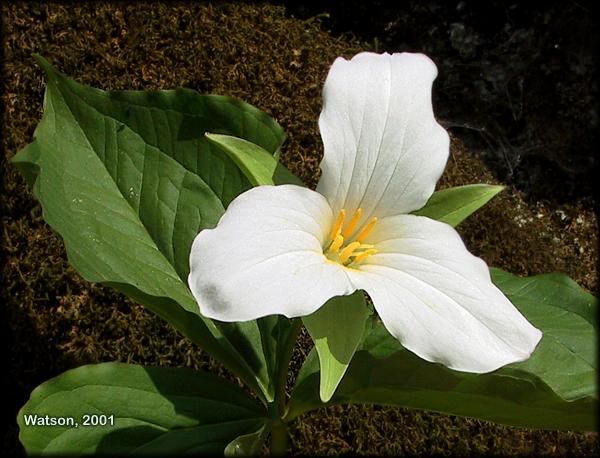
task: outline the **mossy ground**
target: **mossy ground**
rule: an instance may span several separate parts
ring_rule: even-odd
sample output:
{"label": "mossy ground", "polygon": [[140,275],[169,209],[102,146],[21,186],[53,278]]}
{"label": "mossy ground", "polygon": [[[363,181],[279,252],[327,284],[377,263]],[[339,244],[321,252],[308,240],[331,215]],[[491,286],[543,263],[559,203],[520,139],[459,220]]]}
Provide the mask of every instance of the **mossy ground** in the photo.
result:
{"label": "mossy ground", "polygon": [[[137,3],[47,4],[26,2],[2,5],[5,62],[3,84],[5,160],[29,142],[40,116],[44,83],[42,71],[36,66],[30,54],[39,52],[60,70],[80,82],[105,89],[169,89],[185,85],[201,92],[231,95],[250,102],[274,117],[288,134],[281,160],[311,186],[316,185],[322,149],[316,121],[321,107],[320,91],[329,66],[338,55],[348,56],[371,47],[354,39],[335,38],[321,29],[317,20],[300,21],[286,16],[284,8],[265,4],[185,4]],[[35,386],[69,368],[92,362],[117,360],[152,365],[199,367],[230,377],[234,377],[156,316],[107,288],[83,281],[69,265],[60,239],[43,221],[40,208],[15,168],[4,162],[2,204],[2,292],[5,314],[3,335],[9,338],[6,354],[9,391],[4,410],[8,426],[1,449],[7,453],[21,453],[14,417]],[[296,454],[333,454],[351,452],[366,454],[432,453],[453,454],[591,454],[596,443],[596,433],[548,432],[504,427],[481,421],[379,406],[341,406],[310,413],[291,424],[291,451]],[[597,286],[597,221],[590,198],[560,204],[548,198],[532,201],[510,187],[459,228],[469,248],[491,264],[524,275],[555,271],[565,272],[593,292]],[[487,166],[457,138],[453,138],[452,155],[440,187],[478,182],[498,183]],[[292,367],[297,370],[311,343],[304,333],[296,350]]]}

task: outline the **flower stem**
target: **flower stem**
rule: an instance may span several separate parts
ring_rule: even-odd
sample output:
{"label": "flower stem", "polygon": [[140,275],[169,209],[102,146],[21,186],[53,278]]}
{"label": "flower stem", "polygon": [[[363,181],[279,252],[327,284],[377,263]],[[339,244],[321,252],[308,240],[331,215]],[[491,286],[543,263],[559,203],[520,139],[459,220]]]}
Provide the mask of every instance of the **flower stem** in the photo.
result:
{"label": "flower stem", "polygon": [[299,318],[293,318],[291,324],[291,328],[287,338],[283,345],[285,346],[282,352],[282,356],[279,362],[275,379],[276,386],[275,389],[275,401],[279,410],[280,415],[279,419],[284,417],[287,406],[286,391],[287,376],[289,371],[289,367],[298,334],[302,325],[302,320]]}
{"label": "flower stem", "polygon": [[271,456],[283,456],[287,454],[288,448],[288,436],[287,425],[282,421],[273,423],[271,435],[270,448],[270,452]]}
{"label": "flower stem", "polygon": [[287,404],[286,385],[289,366],[298,334],[302,325],[302,321],[299,317],[291,320],[291,327],[285,341],[281,343],[283,347],[274,378],[275,384],[275,397],[274,402],[269,404],[269,412],[272,423],[270,450],[272,456],[281,456],[287,454],[288,444],[288,435],[287,426],[283,419],[287,412]]}

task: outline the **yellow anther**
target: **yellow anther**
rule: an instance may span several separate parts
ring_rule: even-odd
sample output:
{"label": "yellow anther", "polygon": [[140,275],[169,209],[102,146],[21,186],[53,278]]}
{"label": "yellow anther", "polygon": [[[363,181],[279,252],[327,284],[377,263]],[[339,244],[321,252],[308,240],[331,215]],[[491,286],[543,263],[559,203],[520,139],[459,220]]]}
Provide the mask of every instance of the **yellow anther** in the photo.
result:
{"label": "yellow anther", "polygon": [[[329,260],[339,263],[345,266],[350,266],[354,264],[359,264],[368,257],[378,252],[371,244],[364,244],[362,243],[370,233],[377,222],[377,218],[373,217],[360,231],[355,240],[349,239],[357,228],[362,216],[362,209],[358,208],[354,213],[348,224],[344,226],[346,215],[345,209],[341,209],[331,230],[330,237],[331,242],[327,248],[325,254]],[[344,246],[346,241],[351,242]]]}
{"label": "yellow anther", "polygon": [[346,211],[342,208],[339,212],[337,219],[331,231],[330,235],[330,239],[335,241],[336,237],[340,232],[346,215]]}
{"label": "yellow anther", "polygon": [[369,223],[362,230],[359,234],[356,239],[356,241],[361,242],[367,237],[372,230],[375,225],[377,221],[377,217],[373,217]]}
{"label": "yellow anther", "polygon": [[337,253],[339,249],[343,244],[344,240],[343,236],[338,233],[335,237],[333,241],[328,250],[328,251],[332,252]]}
{"label": "yellow anther", "polygon": [[360,242],[352,242],[343,249],[339,256],[339,258],[341,263],[345,263],[352,255],[355,250],[361,245]]}
{"label": "yellow anther", "polygon": [[350,236],[353,232],[362,215],[362,209],[358,208],[354,214],[352,218],[348,224],[345,228],[342,233],[343,237],[346,238]]}
{"label": "yellow anther", "polygon": [[359,254],[353,259],[353,263],[359,263],[361,262],[368,257],[378,252],[378,250],[374,249],[369,249]]}

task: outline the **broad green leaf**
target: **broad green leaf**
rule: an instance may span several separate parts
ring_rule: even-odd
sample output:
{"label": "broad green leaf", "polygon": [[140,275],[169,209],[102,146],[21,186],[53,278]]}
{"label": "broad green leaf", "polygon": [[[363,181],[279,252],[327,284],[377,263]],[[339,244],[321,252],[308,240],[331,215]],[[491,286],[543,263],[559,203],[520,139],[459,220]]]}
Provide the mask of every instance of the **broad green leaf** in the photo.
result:
{"label": "broad green leaf", "polygon": [[[241,136],[275,153],[283,140],[281,128],[264,114],[247,104],[227,97],[203,96],[191,90],[148,92],[107,92],[81,85],[58,73],[42,58],[37,59],[48,75],[43,117],[34,134],[34,140],[12,160],[23,172],[42,206],[44,218],[64,240],[69,261],[86,280],[110,285],[151,309],[209,352],[261,393],[266,369],[258,374],[213,322],[200,316],[198,307],[187,286],[188,260],[191,243],[201,229],[214,227],[230,200],[251,185],[234,163],[209,143],[203,133],[208,130]],[[243,350],[257,353],[255,360],[263,360],[262,347]]]}
{"label": "broad green leaf", "polygon": [[426,216],[431,218],[448,224],[455,227],[477,210],[483,206],[498,193],[503,190],[503,186],[483,184],[468,185],[450,188],[437,191],[433,194],[424,207],[414,212],[415,215]]}
{"label": "broad green leaf", "polygon": [[281,164],[274,155],[260,146],[243,139],[227,135],[211,134],[207,133],[206,136],[209,140],[219,146],[238,166],[253,186],[264,185],[293,184],[303,186],[302,181]]}
{"label": "broad green leaf", "polygon": [[224,451],[225,456],[256,456],[260,455],[261,449],[269,434],[271,429],[270,427],[270,423],[266,423],[259,429],[252,433],[244,435],[238,437],[228,444]]}
{"label": "broad green leaf", "polygon": [[515,303],[530,322],[544,332],[543,338],[531,358],[521,363],[508,366],[504,369],[513,368],[517,371],[524,371],[535,374],[539,377],[564,399],[573,400],[597,394],[595,390],[597,378],[596,365],[597,360],[596,335],[596,327],[597,299],[563,274],[548,274],[525,278],[518,277],[500,269],[492,268],[492,278],[496,285]]}
{"label": "broad green leaf", "polygon": [[519,304],[519,308],[526,307],[534,309],[537,304],[542,304],[546,307],[569,312],[578,315],[593,326],[597,326],[598,301],[596,297],[582,288],[572,279],[564,274],[554,273],[539,275],[531,277],[519,277],[501,269],[492,267],[490,269],[493,282],[512,300]]}
{"label": "broad green leaf", "polygon": [[[28,454],[136,454],[141,455],[222,454],[229,443],[236,438],[260,430],[268,421],[264,407],[234,384],[207,373],[181,368],[145,368],[141,366],[118,363],[105,363],[85,366],[68,371],[40,385],[32,392],[30,400],[19,412],[17,420],[20,430],[20,439]],[[28,425],[27,421],[35,423],[46,417],[72,417],[76,426],[44,426]],[[92,416],[90,425],[85,425],[86,416]],[[99,420],[106,425],[93,425]]]}
{"label": "broad green leaf", "polygon": [[17,166],[24,177],[28,185],[33,188],[39,173],[40,151],[35,140],[23,148],[11,161]]}
{"label": "broad green leaf", "polygon": [[319,393],[321,401],[326,402],[330,400],[346,371],[354,354],[360,343],[364,333],[365,323],[370,313],[365,301],[363,292],[359,290],[348,296],[338,296],[331,299],[313,314],[302,318],[303,323],[314,341],[320,364],[320,384]]}
{"label": "broad green leaf", "polygon": [[[577,430],[596,430],[597,395],[595,355],[596,335],[591,322],[581,316],[594,317],[597,309],[596,301],[584,290],[562,275],[544,275],[527,278],[519,278],[493,268],[493,278],[517,307],[530,321],[544,332],[543,340],[529,360],[509,365],[488,374],[475,374],[453,371],[441,365],[427,362],[406,350],[385,330],[381,323],[376,323],[355,355],[345,376],[329,404],[352,403],[387,404],[477,418],[520,427]],[[316,353],[312,351],[301,370],[291,398],[288,420],[304,412],[325,405],[319,401],[319,365]]]}
{"label": "broad green leaf", "polygon": [[[69,114],[70,120],[79,125],[83,139],[100,159],[125,198],[139,213],[155,242],[185,281],[189,270],[189,249],[194,238],[201,229],[214,227],[229,201],[252,186],[235,164],[205,137],[205,132],[216,132],[242,137],[273,154],[282,144],[284,137],[281,127],[257,109],[238,100],[223,96],[203,95],[188,89],[146,92],[142,91],[105,91],[80,85],[60,74],[43,59],[37,59],[48,75],[48,89],[61,98],[61,107]],[[189,201],[203,197],[202,204],[191,205]]]}
{"label": "broad green leaf", "polygon": [[298,323],[283,316],[277,315],[272,315],[251,321],[236,323],[217,323],[218,328],[239,353],[253,373],[267,402],[274,402],[278,383],[285,383],[290,356],[298,331]]}

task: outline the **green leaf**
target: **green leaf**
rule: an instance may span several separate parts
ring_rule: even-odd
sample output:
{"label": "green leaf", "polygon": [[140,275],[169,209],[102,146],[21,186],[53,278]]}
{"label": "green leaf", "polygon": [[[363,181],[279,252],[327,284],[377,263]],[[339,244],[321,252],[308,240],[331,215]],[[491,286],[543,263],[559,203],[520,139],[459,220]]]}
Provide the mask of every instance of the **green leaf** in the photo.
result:
{"label": "green leaf", "polygon": [[324,403],[330,400],[346,371],[351,360],[363,337],[365,326],[365,322],[370,315],[370,311],[366,304],[363,292],[359,290],[348,296],[338,296],[331,299],[313,314],[302,318],[303,322],[315,344],[320,364],[320,398]]}
{"label": "green leaf", "polygon": [[596,327],[597,299],[563,274],[547,274],[526,278],[522,278],[496,268],[491,268],[492,278],[495,284],[500,288],[528,319],[535,326],[544,331],[544,336],[533,355],[526,361],[505,367],[506,371],[513,367],[516,372],[524,371],[535,374],[553,389],[558,395],[567,400],[574,400],[597,394],[595,390],[597,377],[596,368],[597,357],[596,338]]}
{"label": "green leaf", "polygon": [[[35,140],[12,160],[21,169],[41,204],[45,220],[63,238],[70,262],[85,279],[110,286],[128,295],[165,319],[262,393],[261,378],[213,322],[200,316],[198,306],[187,286],[191,242],[201,229],[214,227],[231,199],[251,185],[233,162],[205,138],[204,131],[221,132],[243,137],[274,153],[284,140],[281,128],[265,114],[245,103],[226,97],[201,95],[191,90],[148,92],[125,91],[107,92],[78,84],[56,71],[42,57],[37,59],[48,75],[43,117],[34,134]],[[261,346],[243,351],[259,353],[256,359],[264,359]]]}
{"label": "green leaf", "polygon": [[298,331],[298,325],[294,321],[279,315],[273,315],[251,321],[235,323],[216,323],[218,328],[237,350],[254,375],[267,403],[275,401],[275,396],[279,382],[285,384],[291,348],[294,344]]}
{"label": "green leaf", "polygon": [[19,169],[23,175],[28,185],[33,188],[39,174],[39,168],[38,164],[40,160],[40,151],[37,143],[34,141],[27,145],[13,158],[13,162]]}
{"label": "green leaf", "polygon": [[231,159],[235,162],[253,186],[264,185],[291,184],[303,186],[302,181],[281,164],[274,155],[260,146],[243,139],[227,135],[211,134],[207,133],[206,136],[209,140],[220,147],[227,155]]}
{"label": "green leaf", "polygon": [[228,444],[224,451],[225,456],[257,456],[260,454],[262,446],[266,440],[271,430],[270,423],[266,423],[258,430],[252,433],[240,436]]}
{"label": "green leaf", "polygon": [[[237,437],[260,430],[268,422],[265,409],[236,385],[210,374],[183,368],[151,368],[119,363],[105,363],[85,366],[68,371],[38,386],[32,393],[30,399],[20,411],[17,418],[20,430],[20,439],[28,454],[142,454],[222,454],[229,443]],[[27,425],[25,420],[42,421],[46,416],[72,418],[78,426],[49,426]],[[99,420],[106,425],[93,425]],[[86,414],[90,424],[85,426]]]}
{"label": "green leaf", "polygon": [[257,109],[241,101],[224,96],[202,95],[188,89],[146,92],[142,91],[103,91],[78,84],[60,74],[43,59],[37,58],[48,76],[47,108],[57,112],[44,114],[50,124],[58,116],[77,124],[78,139],[95,153],[127,202],[136,210],[156,244],[186,282],[189,271],[189,249],[194,238],[201,229],[214,227],[229,202],[252,186],[235,164],[205,137],[205,132],[218,132],[242,137],[273,154],[281,147],[284,137],[281,127]]}
{"label": "green leaf", "polygon": [[[595,347],[597,336],[591,323],[597,312],[596,300],[565,276],[554,274],[520,279],[498,269],[493,269],[493,278],[522,313],[545,334],[530,360],[509,365],[488,374],[475,374],[453,371],[441,365],[427,362],[406,350],[385,329],[381,323],[376,323],[355,355],[343,380],[329,404],[352,403],[387,404],[477,418],[520,427],[593,431],[596,427],[597,396]],[[303,412],[322,406],[318,394],[319,379],[317,354],[313,350],[299,373],[292,396],[288,416],[290,420]]]}
{"label": "green leaf", "polygon": [[413,214],[428,217],[448,224],[455,227],[477,210],[483,206],[492,198],[505,188],[502,186],[483,184],[473,184],[440,190],[434,193],[423,208],[413,212]]}
{"label": "green leaf", "polygon": [[519,277],[501,269],[492,267],[490,269],[493,282],[512,300],[519,304],[519,309],[524,308],[535,309],[537,304],[542,304],[546,307],[570,312],[579,316],[593,326],[597,326],[598,301],[596,297],[582,288],[572,279],[566,275],[557,273],[544,274],[531,277]]}

